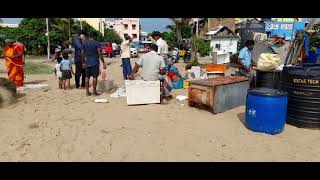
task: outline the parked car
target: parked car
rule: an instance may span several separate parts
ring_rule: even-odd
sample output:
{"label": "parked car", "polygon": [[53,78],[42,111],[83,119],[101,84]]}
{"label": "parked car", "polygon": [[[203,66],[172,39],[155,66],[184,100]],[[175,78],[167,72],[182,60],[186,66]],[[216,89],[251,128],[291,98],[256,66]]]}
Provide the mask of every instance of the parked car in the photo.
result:
{"label": "parked car", "polygon": [[100,43],[101,45],[101,50],[103,55],[107,55],[107,43],[105,42]]}
{"label": "parked car", "polygon": [[138,57],[138,49],[136,45],[135,47],[135,45],[130,43],[130,53],[131,57]]}
{"label": "parked car", "polygon": [[121,53],[121,49],[120,45],[117,46],[116,55],[120,55]]}

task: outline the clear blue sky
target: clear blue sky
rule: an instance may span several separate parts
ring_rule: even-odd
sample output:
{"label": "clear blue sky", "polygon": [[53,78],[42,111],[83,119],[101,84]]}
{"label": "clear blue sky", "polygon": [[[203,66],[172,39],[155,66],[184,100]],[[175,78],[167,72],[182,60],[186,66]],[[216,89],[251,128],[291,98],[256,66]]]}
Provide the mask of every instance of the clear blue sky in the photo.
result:
{"label": "clear blue sky", "polygon": [[[164,31],[168,31],[168,29],[164,28],[168,25],[173,23],[167,18],[141,18],[141,21],[142,31],[148,32],[157,31],[163,32]],[[20,22],[22,18],[2,18],[5,23],[18,23]],[[110,19],[112,18],[107,18]]]}

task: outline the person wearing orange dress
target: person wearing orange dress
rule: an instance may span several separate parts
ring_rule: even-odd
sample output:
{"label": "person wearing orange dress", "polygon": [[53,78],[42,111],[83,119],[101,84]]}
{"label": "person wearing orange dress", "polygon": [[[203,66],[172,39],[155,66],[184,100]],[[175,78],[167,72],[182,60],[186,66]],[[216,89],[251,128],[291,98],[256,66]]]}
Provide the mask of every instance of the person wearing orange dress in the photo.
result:
{"label": "person wearing orange dress", "polygon": [[17,90],[22,90],[24,85],[24,66],[25,62],[23,57],[24,51],[19,45],[14,45],[15,41],[13,40],[7,39],[5,40],[5,44],[4,53],[5,63],[7,70],[9,80],[10,80],[16,84],[17,88]]}

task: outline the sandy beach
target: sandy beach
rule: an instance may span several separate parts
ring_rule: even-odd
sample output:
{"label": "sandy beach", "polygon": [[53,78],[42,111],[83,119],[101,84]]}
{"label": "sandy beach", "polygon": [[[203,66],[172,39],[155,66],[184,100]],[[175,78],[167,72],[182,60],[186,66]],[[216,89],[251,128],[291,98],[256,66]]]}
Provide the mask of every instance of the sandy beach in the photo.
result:
{"label": "sandy beach", "polygon": [[[118,161],[207,161],[211,162],[222,161],[320,161],[320,130],[300,129],[286,124],[284,132],[273,136],[249,131],[244,125],[244,106],[216,115],[204,110],[189,107],[186,100],[181,102],[175,99],[163,104],[128,106],[125,98],[111,98],[109,93],[105,93],[97,98],[107,98],[110,103],[94,103],[95,97],[85,97],[85,89],[74,89],[67,91],[57,89],[57,81],[53,74],[45,75],[27,75],[26,83],[40,83],[49,85],[49,89],[25,91],[25,95],[18,98],[18,102],[5,108],[0,109],[0,161]],[[115,81],[115,86],[120,87],[124,85],[122,78],[122,71],[119,58],[105,59],[111,63],[108,67],[108,76]],[[173,95],[187,95],[187,90],[173,90]],[[184,65],[180,63],[178,68],[183,72]],[[3,72],[0,77],[8,77]],[[132,64],[138,59],[132,59]],[[4,64],[0,64],[2,69]]]}

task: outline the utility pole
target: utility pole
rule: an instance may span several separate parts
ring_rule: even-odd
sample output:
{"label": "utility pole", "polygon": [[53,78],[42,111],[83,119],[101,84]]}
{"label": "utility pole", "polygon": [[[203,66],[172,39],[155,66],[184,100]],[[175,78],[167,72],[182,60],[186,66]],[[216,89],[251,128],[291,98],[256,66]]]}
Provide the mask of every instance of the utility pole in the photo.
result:
{"label": "utility pole", "polygon": [[49,61],[50,59],[50,46],[49,31],[49,27],[48,18],[46,18],[46,25],[47,31],[46,36],[47,34],[47,42],[48,40],[47,44],[48,42],[47,47],[47,57]]}
{"label": "utility pole", "polygon": [[82,23],[81,18],[79,18],[80,24],[80,28],[82,31]]}
{"label": "utility pole", "polygon": [[199,17],[196,22],[196,35],[198,38],[199,30]]}

